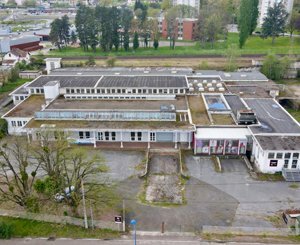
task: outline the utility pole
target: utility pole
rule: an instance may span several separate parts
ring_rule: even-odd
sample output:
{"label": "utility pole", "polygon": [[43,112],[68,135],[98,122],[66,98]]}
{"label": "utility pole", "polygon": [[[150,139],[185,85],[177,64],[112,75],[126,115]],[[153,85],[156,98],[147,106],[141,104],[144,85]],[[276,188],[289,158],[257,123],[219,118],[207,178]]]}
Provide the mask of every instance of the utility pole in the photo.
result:
{"label": "utility pole", "polygon": [[83,208],[84,220],[84,226],[87,230],[88,228],[87,214],[86,210],[85,195],[84,188],[83,179],[81,179],[81,183],[82,195]]}
{"label": "utility pole", "polygon": [[125,218],[125,201],[123,198],[123,232],[125,232],[126,223]]}

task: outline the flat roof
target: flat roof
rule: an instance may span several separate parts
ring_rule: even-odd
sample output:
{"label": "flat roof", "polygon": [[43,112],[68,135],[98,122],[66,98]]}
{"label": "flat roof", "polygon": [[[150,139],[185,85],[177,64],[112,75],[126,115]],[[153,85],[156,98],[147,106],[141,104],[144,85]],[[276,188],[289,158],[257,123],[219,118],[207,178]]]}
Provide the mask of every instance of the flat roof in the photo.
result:
{"label": "flat roof", "polygon": [[117,129],[115,130],[122,129],[138,129],[142,130],[146,129],[167,130],[194,130],[194,127],[186,121],[178,121],[174,122],[168,121],[129,121],[98,121],[76,120],[39,120],[31,119],[25,126],[25,128],[32,129],[36,129],[41,128],[42,125],[55,125],[55,128],[64,129]]}
{"label": "flat roof", "polygon": [[282,150],[289,151],[300,150],[300,136],[268,136],[256,135],[255,137],[258,142],[264,151],[265,150],[271,150],[278,151]]}
{"label": "flat roof", "polygon": [[242,110],[243,110],[247,109],[245,105],[242,101],[238,95],[232,94],[225,94],[224,96],[231,109],[235,116],[237,116],[237,111]]}
{"label": "flat roof", "polygon": [[57,81],[60,83],[60,87],[94,87],[98,81],[101,77],[102,76],[60,76],[44,75],[39,77],[27,86],[28,87],[42,87],[48,83],[52,81]]}
{"label": "flat roof", "polygon": [[97,85],[98,89],[100,87],[139,87],[137,88],[142,87],[140,88],[146,87],[169,88],[186,88],[187,86],[186,76],[181,76],[175,75],[177,76],[104,76],[101,80]]}
{"label": "flat roof", "polygon": [[184,96],[178,96],[173,100],[104,100],[100,99],[96,100],[90,100],[66,99],[62,96],[61,96],[52,102],[47,106],[46,111],[49,110],[141,110],[150,111],[148,110],[160,111],[160,106],[165,105],[174,105],[176,110],[188,110],[186,100]]}
{"label": "flat roof", "polygon": [[213,127],[200,127],[202,128],[197,128],[195,137],[197,138],[195,139],[247,139],[247,136],[251,134],[248,128],[233,128],[217,127],[219,128]]}
{"label": "flat roof", "polygon": [[59,68],[51,71],[51,75],[141,75],[145,76],[150,75],[150,76],[157,75],[192,75],[193,69],[191,68],[182,68],[178,67],[174,68],[162,67],[151,67],[153,68],[147,67],[117,67],[109,68],[91,67],[79,68],[75,68],[69,67],[71,68]]}
{"label": "flat roof", "polygon": [[226,72],[214,70],[196,70],[194,75],[199,76],[204,78],[207,77],[220,77],[222,81],[226,82],[235,81],[239,81],[243,82],[250,81],[267,81],[269,80],[265,75],[258,71],[246,71],[230,72]]}
{"label": "flat roof", "polygon": [[268,133],[300,133],[300,128],[298,124],[292,118],[278,103],[278,102],[273,99],[261,99],[258,98],[254,99],[244,99],[247,105],[255,112],[259,122],[262,125],[258,126],[249,126],[253,134]]}
{"label": "flat roof", "polygon": [[32,95],[30,96],[22,102],[17,105],[10,111],[6,114],[5,113],[4,117],[33,117],[35,112],[38,111],[40,111],[43,104],[45,104],[45,100],[43,95]]}

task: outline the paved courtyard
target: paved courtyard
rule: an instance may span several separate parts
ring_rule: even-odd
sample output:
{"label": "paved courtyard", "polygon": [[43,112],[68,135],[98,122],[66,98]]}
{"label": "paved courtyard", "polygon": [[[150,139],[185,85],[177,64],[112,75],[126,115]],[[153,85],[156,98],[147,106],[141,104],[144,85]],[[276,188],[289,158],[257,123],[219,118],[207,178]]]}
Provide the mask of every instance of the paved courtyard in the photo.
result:
{"label": "paved courtyard", "polygon": [[252,179],[249,174],[244,162],[238,159],[232,159],[222,160],[221,162],[224,172],[222,173],[218,173],[213,170],[213,165],[209,158],[194,156],[190,155],[185,160],[191,176],[207,184],[216,188],[220,191],[235,198],[239,203],[232,224],[234,226],[240,226],[259,227],[263,226],[267,227],[271,227],[274,225],[268,221],[267,216],[273,216],[280,210],[291,208],[300,208],[300,189],[294,189],[289,187],[290,183],[286,182],[280,182],[260,181]]}
{"label": "paved courtyard", "polygon": [[[273,227],[273,224],[268,220],[267,216],[274,216],[281,210],[292,208],[300,208],[300,189],[289,188],[290,183],[284,182],[278,182],[260,181],[252,179],[249,174],[244,162],[238,159],[231,159],[221,160],[223,171],[222,173],[215,172],[213,163],[210,158],[190,155],[186,155],[185,161],[190,177],[186,182],[184,192],[184,197],[187,204],[176,206],[172,205],[156,206],[143,204],[140,200],[139,195],[145,187],[144,180],[137,177],[138,170],[136,170],[136,166],[144,160],[144,152],[126,151],[115,151],[101,150],[102,154],[106,159],[106,164],[109,168],[109,172],[105,174],[105,177],[118,184],[117,190],[121,198],[125,200],[127,215],[127,221],[133,218],[137,219],[138,223],[138,230],[153,231],[160,231],[162,222],[165,222],[165,231],[199,231],[203,225],[230,226],[269,227]],[[154,164],[150,170],[158,175],[165,171],[174,172],[178,171],[175,166],[160,158],[159,165]]]}

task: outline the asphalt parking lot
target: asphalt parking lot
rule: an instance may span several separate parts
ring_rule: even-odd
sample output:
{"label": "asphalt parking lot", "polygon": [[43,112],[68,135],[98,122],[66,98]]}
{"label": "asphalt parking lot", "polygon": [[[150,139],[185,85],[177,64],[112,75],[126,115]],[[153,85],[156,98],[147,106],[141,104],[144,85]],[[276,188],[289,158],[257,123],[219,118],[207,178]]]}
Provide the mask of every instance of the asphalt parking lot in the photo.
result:
{"label": "asphalt parking lot", "polygon": [[282,210],[292,208],[300,208],[300,189],[289,188],[290,183],[282,181],[283,182],[260,181],[252,179],[249,174],[244,162],[238,159],[230,159],[221,161],[224,172],[220,173],[215,172],[211,160],[208,158],[190,155],[186,157],[185,161],[190,174],[192,176],[203,182],[216,188],[225,194],[229,195],[237,200],[239,204],[236,211],[232,226],[267,227],[273,227],[273,224],[269,222],[267,216],[273,216]]}

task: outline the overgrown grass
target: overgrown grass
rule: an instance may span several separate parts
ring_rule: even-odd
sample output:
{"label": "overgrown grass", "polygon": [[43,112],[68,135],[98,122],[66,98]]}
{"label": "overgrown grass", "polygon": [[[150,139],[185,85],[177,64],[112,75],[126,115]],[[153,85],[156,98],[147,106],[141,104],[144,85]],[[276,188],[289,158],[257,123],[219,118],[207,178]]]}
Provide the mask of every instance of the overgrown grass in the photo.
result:
{"label": "overgrown grass", "polygon": [[261,181],[283,181],[284,179],[281,173],[270,174],[258,173],[257,174],[257,179]]}
{"label": "overgrown grass", "polygon": [[300,110],[296,110],[291,108],[286,108],[287,111],[299,122],[300,122]]}
{"label": "overgrown grass", "polygon": [[[175,47],[175,50],[172,50],[168,47],[159,47],[157,51],[152,47],[145,48],[141,47],[135,51],[131,50],[127,52],[121,49],[120,51],[103,52],[98,47],[95,53],[91,50],[85,52],[82,48],[67,47],[61,50],[54,50],[49,53],[48,56],[70,57],[91,56],[162,56],[169,55],[173,56],[194,55],[223,55],[228,46],[232,44],[238,45],[238,33],[229,33],[228,38],[222,42],[217,42],[212,49],[211,45],[206,45],[203,47],[198,43],[195,44],[195,46],[185,46]],[[247,41],[245,47],[240,50],[242,54],[266,54],[270,52],[281,54],[300,53],[300,37],[294,37],[292,40],[288,37],[281,37],[277,38],[274,45],[272,45],[272,41],[270,38],[264,39],[258,36],[251,36]]]}
{"label": "overgrown grass", "polygon": [[96,229],[92,230],[90,229],[86,229],[73,225],[65,224],[67,225],[30,220],[18,218],[6,217],[0,217],[0,222],[3,222],[7,224],[12,225],[12,237],[56,237],[79,238],[98,238],[102,239],[107,238],[114,238],[119,237],[119,232],[108,229]]}
{"label": "overgrown grass", "polygon": [[17,81],[13,82],[7,82],[1,87],[0,88],[0,94],[2,93],[11,92],[15,89],[20,86],[26,82],[31,81],[30,79],[25,79],[19,78]]}

